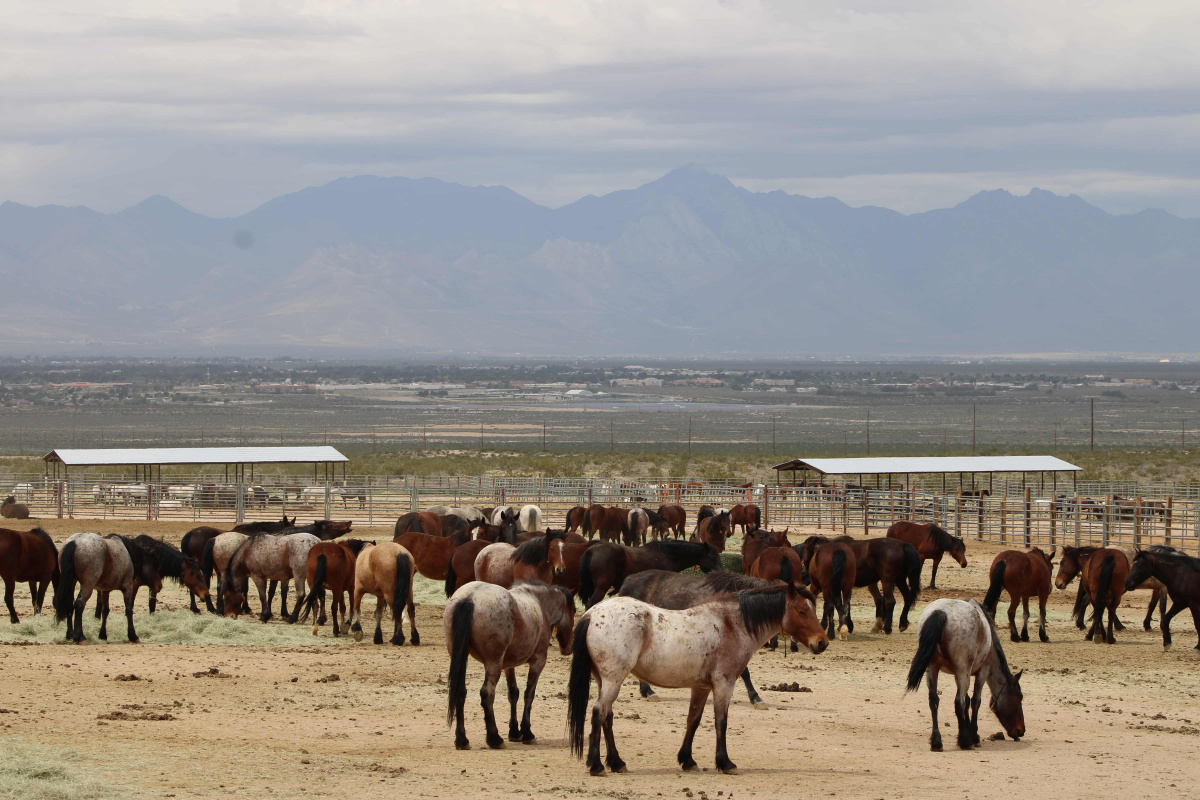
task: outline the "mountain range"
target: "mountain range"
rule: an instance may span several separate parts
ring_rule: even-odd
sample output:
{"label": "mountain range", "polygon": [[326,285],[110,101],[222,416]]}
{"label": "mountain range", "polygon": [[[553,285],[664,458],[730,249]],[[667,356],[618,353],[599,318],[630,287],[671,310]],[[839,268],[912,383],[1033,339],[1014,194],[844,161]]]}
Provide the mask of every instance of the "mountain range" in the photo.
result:
{"label": "mountain range", "polygon": [[981,192],[955,207],[908,215],[877,207],[853,208],[835,199],[749,191],[694,165],[642,186],[550,209],[502,187],[470,187],[429,179],[351,177],[276,198],[239,218],[218,219],[196,214],[160,195],[113,215],[78,207],[0,204],[0,270],[9,312],[0,320],[0,348],[14,354],[33,348],[272,355],[288,351],[555,355],[872,353],[889,354],[1193,351],[1200,329],[1194,310],[1200,298],[1200,222],[1156,210],[1113,216],[1079,198],[1035,189],[1023,197],[999,190]]}

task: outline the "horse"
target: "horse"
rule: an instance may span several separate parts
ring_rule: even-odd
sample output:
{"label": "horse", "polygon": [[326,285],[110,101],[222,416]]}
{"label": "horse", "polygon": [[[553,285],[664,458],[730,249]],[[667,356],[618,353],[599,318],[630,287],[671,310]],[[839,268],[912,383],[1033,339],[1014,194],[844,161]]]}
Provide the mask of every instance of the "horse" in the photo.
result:
{"label": "horse", "polygon": [[4,600],[10,615],[10,623],[17,624],[19,619],[14,606],[15,585],[19,582],[28,582],[34,615],[40,614],[43,606],[47,587],[53,584],[56,592],[60,576],[58,551],[49,535],[40,527],[28,532],[0,528],[0,575],[3,579],[5,587]]}
{"label": "horse", "polygon": [[516,524],[510,520],[505,526],[493,526],[483,522],[478,523],[476,529],[477,537],[460,545],[453,550],[447,567],[444,586],[447,598],[453,595],[454,591],[475,579],[475,561],[480,552],[492,543],[501,542],[513,545],[517,544]]}
{"label": "horse", "polygon": [[[750,589],[756,589],[771,585],[768,581],[724,571],[714,572],[701,576],[684,574],[665,570],[646,570],[628,578],[622,586],[618,596],[634,598],[658,607],[674,610],[683,610],[709,601],[718,595],[731,594]],[[766,709],[767,705],[754,686],[747,666],[740,675],[752,706],[758,710]],[[639,681],[639,689],[642,697],[651,701],[657,701],[658,697],[651,686],[643,681]]]}
{"label": "horse", "polygon": [[519,522],[519,511],[511,506],[503,506],[492,509],[488,520],[494,525],[502,525],[509,520]]}
{"label": "horse", "polygon": [[482,549],[476,557],[473,568],[476,581],[490,583],[507,588],[512,586],[514,579],[514,563],[512,557],[517,550],[516,546],[505,543],[493,543]]}
{"label": "horse", "polygon": [[249,535],[256,533],[278,533],[295,527],[296,519],[295,515],[290,521],[285,513],[280,521],[265,521],[247,522],[236,525],[232,531]]}
{"label": "horse", "polygon": [[512,578],[514,582],[539,582],[549,584],[553,582],[554,569],[550,556],[550,546],[556,541],[563,541],[565,532],[548,530],[544,535],[532,538],[521,544],[508,556],[512,564]]}
{"label": "horse", "polygon": [[481,522],[490,519],[490,514],[486,515],[479,509],[473,506],[455,506],[440,505],[427,508],[426,511],[436,514],[442,517],[451,515],[459,517],[469,523]]}
{"label": "horse", "polygon": [[416,646],[421,643],[416,624],[412,588],[416,571],[414,559],[405,548],[392,541],[364,547],[356,559],[352,609],[353,619],[350,630],[356,642],[362,639],[361,606],[363,595],[371,594],[376,597],[374,644],[383,644],[381,624],[383,609],[390,606],[393,619],[393,634],[389,642],[400,647],[405,641],[402,624],[406,605],[410,624],[412,645]]}
{"label": "horse", "polygon": [[[143,534],[134,539],[135,543],[152,556],[156,563],[161,577],[173,579],[176,584],[186,588],[193,597],[198,595],[208,603],[209,599],[208,582],[205,578],[200,562],[163,540]],[[157,601],[157,589],[150,585],[149,610],[151,614],[155,613]],[[193,609],[194,613],[200,613],[198,609]]]}
{"label": "horse", "polygon": [[658,509],[659,521],[653,523],[664,539],[668,533],[672,533],[678,539],[685,537],[686,511],[682,506],[671,504],[662,504]]}
{"label": "horse", "polygon": [[907,521],[901,521],[893,524],[886,533],[886,537],[907,542],[915,548],[921,559],[922,569],[925,559],[932,559],[933,564],[929,589],[936,589],[936,574],[943,555],[947,553],[965,569],[967,565],[964,540],[953,536],[934,523],[919,523]]}
{"label": "horse", "polygon": [[855,588],[867,587],[875,602],[876,619],[872,630],[891,634],[895,604],[894,588],[898,588],[904,601],[898,626],[901,633],[908,628],[908,612],[920,593],[921,561],[915,548],[906,542],[887,538],[858,539],[848,536],[841,536],[830,539],[823,536],[812,536],[799,546],[803,562],[808,562],[813,547],[830,541],[846,543],[853,550],[856,568]]}
{"label": "horse", "polygon": [[830,541],[822,543],[814,543],[809,549],[799,548],[804,555],[802,576],[808,579],[812,592],[823,596],[822,622],[829,637],[834,635],[833,618],[835,609],[838,617],[838,637],[845,641],[852,632],[854,627],[851,615],[851,597],[857,578],[857,562],[853,548],[845,542]]}
{"label": "horse", "polygon": [[311,548],[321,541],[317,536],[307,533],[293,534],[256,534],[249,537],[238,546],[226,565],[220,588],[220,594],[225,616],[237,617],[246,598],[246,579],[253,579],[262,605],[260,621],[266,623],[272,616],[270,604],[266,592],[266,580],[283,580],[285,590],[288,579],[295,583],[296,601],[290,616],[286,611],[286,604],[282,613],[289,624],[295,623],[305,596],[307,555]]}
{"label": "horse", "polygon": [[647,543],[647,532],[650,526],[650,519],[648,514],[643,508],[635,508],[628,511],[626,518],[626,523],[623,537],[624,545],[632,547]]}
{"label": "horse", "polygon": [[[505,747],[497,727],[494,709],[495,691],[501,672],[505,673],[510,710],[508,741],[534,744],[537,740],[531,729],[531,710],[539,677],[545,666],[551,637],[555,634],[562,655],[570,655],[575,611],[574,597],[567,590],[542,583],[520,583],[509,589],[478,581],[469,583],[454,593],[445,607],[443,616],[446,645],[450,658],[447,722],[455,725],[455,748],[463,751],[471,747],[463,726],[468,655],[484,664],[485,678],[480,693],[485,718],[487,746],[494,749]],[[520,665],[528,665],[523,714],[518,728],[516,708],[519,697],[515,670]]]}
{"label": "horse", "polygon": [[742,558],[742,573],[749,574],[750,567],[762,552],[769,547],[790,547],[787,530],[781,532],[769,531],[760,528],[744,536],[741,550]]}
{"label": "horse", "polygon": [[676,572],[697,565],[704,573],[723,570],[718,552],[708,544],[668,540],[651,542],[640,548],[631,548],[612,543],[601,543],[585,551],[580,562],[580,585],[579,594],[588,608],[601,601],[610,590],[619,590],[624,579],[628,576],[647,569],[668,569]]}
{"label": "horse", "polygon": [[306,525],[288,527],[277,532],[282,535],[311,534],[323,541],[329,541],[351,532],[353,522],[349,520],[345,521],[317,520]]}
{"label": "horse", "polygon": [[583,528],[586,514],[588,509],[583,506],[574,506],[566,513],[564,521],[564,528],[567,533],[572,533]]}
{"label": "horse", "polygon": [[12,519],[30,519],[30,513],[27,506],[23,504],[17,503],[14,495],[9,495],[0,506],[0,516]]}
{"label": "horse", "polygon": [[[1162,616],[1161,624],[1164,650],[1168,650],[1172,643],[1169,625],[1172,618],[1186,607],[1190,610],[1197,632],[1200,637],[1200,560],[1186,555],[1172,548],[1161,546],[1153,546],[1146,550],[1137,550],[1126,583],[1126,589],[1134,588],[1150,576],[1162,582],[1172,602],[1171,608]],[[1200,652],[1200,639],[1194,649]]]}
{"label": "horse", "polygon": [[[1058,574],[1055,579],[1055,587],[1064,590],[1081,570],[1082,563],[1099,548],[1095,546],[1072,547],[1064,546],[1061,551]],[[1167,592],[1162,583],[1154,577],[1148,577],[1139,588],[1149,588],[1152,592],[1151,599],[1143,623],[1144,630],[1150,631],[1155,605],[1159,606],[1160,616],[1166,613]],[[1085,629],[1086,606],[1088,599],[1082,580],[1077,591],[1073,616],[1076,626],[1080,631]],[[1131,565],[1136,553],[1134,547],[1118,547],[1111,548],[1123,553]],[[1120,631],[1126,628],[1117,616],[1114,623],[1116,631]]]}
{"label": "horse", "polygon": [[590,539],[593,533],[597,533],[602,541],[620,541],[625,533],[628,522],[626,509],[619,507],[607,507],[599,505],[591,505],[588,510],[585,525],[585,535]]}
{"label": "horse", "polygon": [[[314,618],[312,632],[316,637],[320,626],[326,622],[325,603],[325,590],[329,590],[332,594],[331,607],[334,638],[340,636],[339,621],[339,609],[341,613],[342,624],[345,625],[348,617],[346,595],[353,593],[356,557],[368,543],[357,538],[339,541],[318,543],[309,550],[306,562],[306,579],[310,587],[301,621],[305,621],[312,613]],[[320,607],[319,614],[315,613],[318,603]]]}
{"label": "horse", "polygon": [[[957,744],[962,749],[970,749],[981,744],[978,732],[978,713],[981,702],[983,683],[987,684],[992,697],[990,706],[1009,736],[1016,742],[1025,734],[1020,680],[1023,672],[1012,673],[991,621],[978,602],[942,598],[932,602],[926,607],[918,621],[918,648],[909,669],[906,692],[918,690],[923,674],[928,686],[928,699],[932,722],[930,750],[941,753],[943,746],[937,716],[939,701],[937,686],[939,671],[954,674],[956,682],[955,712],[958,722]],[[972,675],[975,679],[973,694],[968,695]]]}
{"label": "horse", "polygon": [[549,557],[553,572],[553,583],[564,587],[574,592],[578,592],[581,580],[580,575],[580,567],[583,556],[589,549],[600,543],[593,541],[585,541],[581,543],[571,542],[564,538],[553,541],[549,546]]}
{"label": "horse", "polygon": [[[215,574],[217,578],[216,593],[217,598],[213,613],[224,615],[221,585],[226,566],[229,560],[237,549],[249,536],[234,532],[226,532],[208,540],[206,544],[202,555],[201,566],[207,585]],[[242,611],[249,613],[249,606],[244,601]]]}
{"label": "horse", "polygon": [[[1081,578],[1082,587],[1093,604],[1093,620],[1085,640],[1112,644],[1116,642],[1113,632],[1116,609],[1125,591],[1125,583],[1130,570],[1129,561],[1122,551],[1111,548],[1099,548],[1082,563]],[[1108,624],[1106,633],[1103,626],[1103,612],[1108,609]]]}
{"label": "horse", "polygon": [[[209,526],[200,526],[185,533],[181,540],[180,547],[181,552],[203,563],[204,553],[207,543],[224,532],[219,529]],[[196,595],[189,590],[190,609],[195,613],[199,613],[196,603]],[[205,601],[206,608],[211,613],[217,613],[210,595]],[[205,570],[206,587],[211,580],[212,569]]]}
{"label": "horse", "polygon": [[[1035,546],[1027,551],[1011,550],[1002,551],[994,559],[990,568],[990,585],[982,605],[986,612],[994,619],[1001,592],[1006,590],[1011,598],[1008,613],[1010,637],[1013,642],[1028,642],[1029,598],[1037,596],[1039,605],[1039,639],[1043,642],[1050,641],[1046,632],[1046,604],[1051,588],[1051,582],[1053,551],[1048,555]],[[1023,607],[1023,623],[1019,636],[1014,622],[1018,603]]]}
{"label": "horse", "polygon": [[724,551],[726,539],[731,534],[730,523],[730,511],[721,511],[699,520],[695,537],[696,541],[710,545],[719,553]]}
{"label": "horse", "polygon": [[[592,675],[599,681],[598,698],[592,706],[587,762],[591,775],[603,775],[606,764],[614,773],[626,772],[626,765],[618,753],[613,732],[612,706],[628,673],[655,686],[692,689],[685,736],[676,758],[686,772],[697,769],[691,748],[709,693],[713,694],[716,740],[716,766],[721,772],[734,775],[738,769],[728,756],[726,741],[728,711],[735,683],[756,651],[781,628],[794,639],[805,643],[815,655],[824,651],[829,643],[818,621],[811,593],[793,583],[748,590],[734,595],[719,595],[707,602],[682,610],[666,610],[630,597],[614,597],[588,610],[574,629],[568,692],[568,733],[573,754],[582,755],[584,730]],[[602,727],[608,749],[604,764],[600,761],[599,744]]]}
{"label": "horse", "polygon": [[400,536],[409,532],[416,532],[438,537],[442,536],[441,517],[437,514],[430,512],[409,512],[399,517],[394,528],[394,541]]}
{"label": "horse", "polygon": [[410,531],[396,536],[393,541],[402,546],[412,555],[417,569],[422,575],[430,579],[440,581],[445,579],[448,567],[454,550],[470,540],[470,534],[466,532],[459,532],[445,538],[430,534]]}
{"label": "horse", "polygon": [[539,506],[531,504],[527,504],[522,507],[518,513],[518,523],[520,530],[527,532],[541,532],[543,528],[543,512]]}
{"label": "horse", "polygon": [[[102,619],[98,638],[107,641],[108,595],[113,590],[121,590],[124,601],[128,641],[135,644],[139,641],[133,621],[133,609],[137,591],[143,584],[161,589],[161,579],[151,558],[131,539],[115,535],[103,537],[98,534],[85,532],[72,535],[64,545],[59,557],[60,577],[54,599],[56,622],[66,621],[66,639],[79,643],[85,640],[82,628],[83,611],[92,592],[97,591],[97,613]],[[80,585],[79,595],[75,596],[75,583]]]}
{"label": "horse", "polygon": [[730,528],[732,533],[738,525],[742,526],[743,536],[761,527],[761,509],[754,503],[734,505],[730,510]]}

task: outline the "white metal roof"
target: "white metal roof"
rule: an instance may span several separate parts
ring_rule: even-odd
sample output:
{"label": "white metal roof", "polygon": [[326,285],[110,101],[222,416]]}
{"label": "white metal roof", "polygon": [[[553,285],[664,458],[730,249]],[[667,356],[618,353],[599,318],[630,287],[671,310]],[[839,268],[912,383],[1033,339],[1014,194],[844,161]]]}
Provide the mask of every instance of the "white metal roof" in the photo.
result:
{"label": "white metal roof", "polygon": [[309,447],[236,447],[89,449],[57,449],[44,456],[45,461],[60,461],[69,466],[205,464],[214,464],[348,462],[348,458],[331,446],[313,446]]}
{"label": "white metal roof", "polygon": [[833,475],[874,474],[969,473],[999,473],[1077,471],[1082,468],[1052,456],[996,456],[956,457],[882,457],[797,459],[777,465],[775,469],[811,469],[822,474]]}

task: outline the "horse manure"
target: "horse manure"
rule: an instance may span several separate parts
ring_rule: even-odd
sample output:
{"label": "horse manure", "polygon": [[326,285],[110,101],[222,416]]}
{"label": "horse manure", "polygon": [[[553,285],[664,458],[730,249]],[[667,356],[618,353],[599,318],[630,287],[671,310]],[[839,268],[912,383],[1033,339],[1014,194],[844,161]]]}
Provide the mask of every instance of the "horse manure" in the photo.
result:
{"label": "horse manure", "polygon": [[112,680],[120,682],[138,681],[143,679],[132,673],[127,675],[125,674],[119,674]]}
{"label": "horse manure", "polygon": [[340,681],[340,675],[336,673],[332,673],[324,677],[317,679],[316,683],[330,683]]}
{"label": "horse manure", "polygon": [[773,685],[769,685],[765,687],[766,690],[771,691],[798,693],[812,693],[812,689],[806,686],[800,685],[794,681],[790,683],[783,682]]}
{"label": "horse manure", "polygon": [[122,721],[171,721],[176,719],[172,714],[146,711],[138,713],[132,713],[125,711],[114,711],[107,714],[98,715],[97,720]]}
{"label": "horse manure", "polygon": [[998,731],[988,738],[992,741],[1004,741],[1005,735],[1002,731]]}
{"label": "horse manure", "polygon": [[233,677],[229,674],[225,673],[221,673],[220,668],[214,667],[207,670],[195,672],[191,675],[195,678],[211,677],[216,678],[228,678]]}
{"label": "horse manure", "polygon": [[291,684],[292,683],[294,683],[298,682],[298,677],[294,677],[290,679]]}

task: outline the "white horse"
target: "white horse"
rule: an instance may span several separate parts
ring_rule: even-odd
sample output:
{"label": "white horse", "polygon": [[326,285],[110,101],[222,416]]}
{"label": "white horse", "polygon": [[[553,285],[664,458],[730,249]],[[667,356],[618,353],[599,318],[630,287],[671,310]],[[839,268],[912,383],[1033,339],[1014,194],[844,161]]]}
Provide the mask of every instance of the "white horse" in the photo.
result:
{"label": "white horse", "polygon": [[[938,599],[927,605],[918,622],[918,649],[908,673],[907,692],[919,688],[922,675],[926,676],[932,722],[931,751],[940,752],[943,747],[937,716],[939,702],[937,684],[939,671],[954,674],[957,686],[955,711],[958,722],[957,744],[962,749],[969,749],[980,744],[978,732],[978,714],[984,682],[988,685],[992,698],[990,706],[1010,737],[1017,740],[1025,734],[1020,679],[1023,672],[1012,673],[992,624],[982,606],[975,600]],[[971,676],[975,677],[974,694],[969,694]]]}
{"label": "white horse", "polygon": [[519,513],[518,520],[519,529],[526,532],[543,532],[543,513],[539,506],[531,504],[527,504],[522,507]]}
{"label": "white horse", "polygon": [[492,513],[490,524],[495,525],[503,525],[506,517],[514,520],[518,520],[519,512],[511,506],[501,506],[495,508]]}
{"label": "white horse", "polygon": [[[614,743],[612,707],[628,674],[658,687],[692,688],[685,738],[676,758],[685,770],[696,770],[691,745],[710,692],[713,696],[717,742],[716,765],[724,774],[736,773],[736,765],[729,759],[726,746],[727,715],[733,689],[754,653],[782,629],[794,639],[806,644],[815,655],[824,651],[828,644],[810,592],[793,584],[780,584],[720,597],[685,610],[666,610],[627,596],[607,599],[589,609],[575,629],[568,692],[568,725],[572,752],[582,756],[584,726],[592,674],[596,675],[600,689],[592,710],[587,762],[591,775],[603,775],[606,765],[615,772],[627,771]],[[608,750],[604,764],[600,762],[599,743],[602,727]]]}
{"label": "white horse", "polygon": [[18,502],[23,503],[29,503],[33,501],[34,488],[32,484],[26,482],[16,484],[11,493]]}

